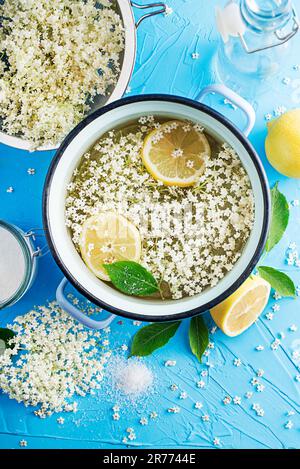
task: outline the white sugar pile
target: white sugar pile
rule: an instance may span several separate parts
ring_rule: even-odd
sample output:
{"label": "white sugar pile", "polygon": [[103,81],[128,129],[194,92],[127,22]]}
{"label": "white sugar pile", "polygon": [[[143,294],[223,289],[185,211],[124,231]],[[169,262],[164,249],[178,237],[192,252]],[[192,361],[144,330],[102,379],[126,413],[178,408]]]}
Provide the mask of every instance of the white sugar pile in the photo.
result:
{"label": "white sugar pile", "polygon": [[113,398],[119,402],[122,397],[131,401],[136,401],[149,395],[154,391],[154,375],[151,369],[138,359],[136,358],[131,358],[127,359],[123,357],[117,356],[110,360],[110,362],[107,368],[107,373],[109,377],[109,387],[111,387],[111,393],[114,394]]}
{"label": "white sugar pile", "polygon": [[103,345],[104,340],[100,332],[88,330],[78,323],[52,302],[46,306],[41,306],[29,312],[23,316],[17,317],[12,325],[7,327],[15,331],[16,335],[11,342],[12,348],[8,348],[0,357],[0,389],[11,398],[23,403],[27,406],[38,406],[34,413],[39,417],[44,418],[56,412],[66,411],[74,413],[77,409],[76,396],[83,396],[94,393],[100,386],[103,376],[103,366],[111,352],[105,352]]}
{"label": "white sugar pile", "polygon": [[115,370],[115,386],[127,395],[135,396],[135,397],[144,393],[150,388],[153,382],[153,376],[152,371],[148,369],[146,365],[129,359],[129,361],[125,364],[120,364]]}

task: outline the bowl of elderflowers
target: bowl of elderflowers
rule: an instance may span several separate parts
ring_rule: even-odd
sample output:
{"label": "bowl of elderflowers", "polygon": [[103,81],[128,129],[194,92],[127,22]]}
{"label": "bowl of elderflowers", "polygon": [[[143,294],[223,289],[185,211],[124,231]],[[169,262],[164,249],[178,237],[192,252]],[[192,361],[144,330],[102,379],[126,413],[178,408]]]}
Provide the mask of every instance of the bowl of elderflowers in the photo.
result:
{"label": "bowl of elderflowers", "polygon": [[164,11],[165,6],[158,3],[159,9],[146,14],[135,24],[130,0],[51,0],[4,0],[0,5],[0,142],[18,148],[29,150],[47,150],[57,148],[66,135],[87,115],[106,104],[122,97],[127,87],[134,66],[136,49],[136,27],[144,18]]}
{"label": "bowl of elderflowers", "polygon": [[112,313],[149,321],[171,320],[195,315],[206,311],[230,295],[250,274],[262,253],[267,235],[269,219],[269,191],[264,171],[257,155],[245,135],[225,118],[204,104],[184,98],[165,95],[147,95],[123,99],[104,107],[79,124],[65,140],[56,155],[50,167],[44,189],[44,224],[51,250],[58,264],[71,283],[92,302]]}

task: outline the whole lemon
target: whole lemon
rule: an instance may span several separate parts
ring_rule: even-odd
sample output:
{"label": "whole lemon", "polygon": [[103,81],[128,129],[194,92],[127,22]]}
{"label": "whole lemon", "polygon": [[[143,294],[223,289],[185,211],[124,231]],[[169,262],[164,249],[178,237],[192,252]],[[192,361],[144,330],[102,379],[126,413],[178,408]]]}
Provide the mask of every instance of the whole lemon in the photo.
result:
{"label": "whole lemon", "polygon": [[278,118],[268,123],[268,135],[265,144],[266,155],[270,163],[277,171],[289,177],[300,178],[300,109],[295,109],[287,112]]}

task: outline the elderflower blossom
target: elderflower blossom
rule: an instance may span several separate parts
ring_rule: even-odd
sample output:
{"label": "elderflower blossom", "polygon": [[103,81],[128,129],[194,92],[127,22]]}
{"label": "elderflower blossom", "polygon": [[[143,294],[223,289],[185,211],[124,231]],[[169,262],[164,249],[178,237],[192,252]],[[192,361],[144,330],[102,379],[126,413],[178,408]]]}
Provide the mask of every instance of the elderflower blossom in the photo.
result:
{"label": "elderflower blossom", "polygon": [[124,49],[124,30],[120,16],[114,11],[113,3],[107,0],[101,0],[97,3],[93,0],[80,1],[64,0],[16,0],[12,1],[6,0],[0,7],[1,26],[0,31],[0,56],[5,59],[0,61],[0,116],[2,120],[2,130],[10,135],[20,135],[31,142],[33,149],[41,145],[55,145],[87,114],[96,95],[106,96],[111,86],[115,84],[120,72],[120,54]]}
{"label": "elderflower blossom", "polygon": [[[112,210],[124,216],[138,228],[142,241],[142,251],[140,263],[158,279],[162,279],[165,287],[164,297],[176,299],[201,293],[205,289],[215,286],[234,266],[240,257],[252,229],[254,205],[251,185],[247,174],[234,150],[226,144],[215,147],[210,158],[206,158],[204,172],[193,187],[169,187],[156,180],[146,171],[141,158],[141,150],[145,139],[158,123],[154,116],[143,116],[123,129],[109,131],[84,155],[69,184],[66,200],[66,225],[70,230],[73,242],[80,254],[80,236],[83,224],[87,218],[100,212]],[[174,161],[180,160],[183,150],[179,148],[173,152]],[[170,131],[177,123],[165,125],[161,133]],[[202,127],[194,125],[195,130],[203,132]],[[186,130],[191,125],[187,121]]]}
{"label": "elderflower blossom", "polygon": [[[16,335],[10,342],[11,348],[7,348],[0,358],[0,389],[11,398],[23,403],[27,406],[39,406],[33,413],[41,418],[49,416],[56,412],[77,412],[77,403],[72,400],[77,396],[84,396],[99,388],[103,375],[103,366],[106,360],[100,348],[93,345],[93,338],[85,328],[60,309],[56,303],[52,302],[47,306],[42,306],[29,312],[23,316],[17,317],[9,328],[15,331]],[[62,425],[63,419],[56,420]]]}

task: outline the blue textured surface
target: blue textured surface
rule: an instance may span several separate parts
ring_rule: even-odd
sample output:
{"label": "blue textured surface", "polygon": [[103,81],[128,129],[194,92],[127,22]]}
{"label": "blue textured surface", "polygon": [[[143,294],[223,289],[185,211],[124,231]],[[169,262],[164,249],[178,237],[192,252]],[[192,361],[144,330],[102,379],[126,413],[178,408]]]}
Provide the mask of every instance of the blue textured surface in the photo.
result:
{"label": "blue textured surface", "polygon": [[[292,351],[300,348],[300,333],[289,331],[289,325],[296,324],[300,329],[299,300],[279,300],[280,311],[275,312],[272,322],[264,318],[274,302],[272,298],[267,309],[257,324],[237,339],[229,339],[219,331],[210,338],[215,344],[207,359],[212,366],[200,365],[190,354],[187,338],[188,321],[185,321],[176,337],[170,343],[147,360],[156,373],[156,392],[149,400],[131,411],[121,408],[121,419],[116,423],[112,418],[111,404],[105,390],[100,390],[97,396],[78,399],[79,409],[76,415],[66,414],[64,426],[57,423],[57,415],[42,421],[33,415],[32,410],[0,394],[0,448],[18,448],[20,439],[26,439],[30,448],[126,448],[122,441],[128,427],[134,427],[137,438],[132,444],[141,447],[189,447],[212,448],[214,437],[218,437],[222,448],[299,448],[300,436],[300,383],[295,379],[299,372],[300,359],[292,358]],[[138,51],[135,71],[130,85],[132,94],[151,92],[165,92],[194,98],[203,86],[215,81],[211,62],[218,45],[214,22],[214,6],[223,2],[200,0],[168,0],[174,11],[172,15],[155,17],[141,25],[138,32]],[[41,198],[44,179],[53,153],[27,153],[0,145],[0,218],[14,223],[26,230],[42,226],[41,215]],[[254,104],[257,114],[257,122],[250,138],[261,156],[271,184],[279,180],[281,189],[290,201],[300,198],[299,181],[282,177],[272,169],[266,161],[263,148],[266,132],[265,113],[272,113],[277,106],[296,107],[300,100],[300,71],[293,68],[297,62],[300,40],[300,34],[293,42],[291,55],[285,57],[283,73],[273,79],[271,85],[258,91]],[[40,260],[39,273],[32,289],[18,304],[1,312],[0,325],[4,325],[16,315],[24,313],[37,304],[44,304],[54,298],[56,286],[63,276],[49,254]],[[288,271],[296,283],[300,285],[300,270],[285,264],[286,249],[290,242],[299,240],[300,207],[292,206],[289,228],[283,239],[265,262]],[[112,348],[129,343],[132,335],[138,328],[125,319],[121,324],[115,321],[110,335]],[[260,367],[266,371],[260,380],[265,386],[264,392],[257,392],[250,382]],[[225,114],[239,122],[239,115],[219,100],[214,104]],[[149,420],[149,425],[143,426],[138,422],[142,416],[148,417],[153,409],[159,414],[157,421]],[[241,405],[223,405],[225,395],[242,397]],[[277,351],[271,350],[270,345],[280,332],[285,334]],[[206,384],[205,388],[199,390],[196,385],[202,370],[208,370],[208,376],[203,378]],[[253,403],[259,403],[266,413],[263,417],[258,417],[252,407]],[[167,408],[177,405],[182,409],[179,414],[169,414]],[[166,368],[163,364],[168,359],[177,360],[176,367]],[[186,390],[188,399],[179,400],[179,392]],[[243,362],[240,367],[233,366],[233,360],[238,357]],[[195,401],[203,402],[203,410],[194,409]],[[284,85],[281,80],[286,76],[292,79],[290,85]],[[27,175],[27,168],[36,168],[36,175]],[[284,427],[289,419],[295,425],[289,430]],[[174,392],[168,388],[174,382],[180,389]],[[192,60],[192,52],[199,52],[199,60]],[[265,347],[260,353],[254,349],[259,343]],[[253,398],[244,398],[246,391],[253,391]],[[201,419],[202,414],[209,414],[210,422]],[[6,193],[8,186],[14,187],[14,192]],[[289,411],[295,411],[294,416],[286,416]]]}

